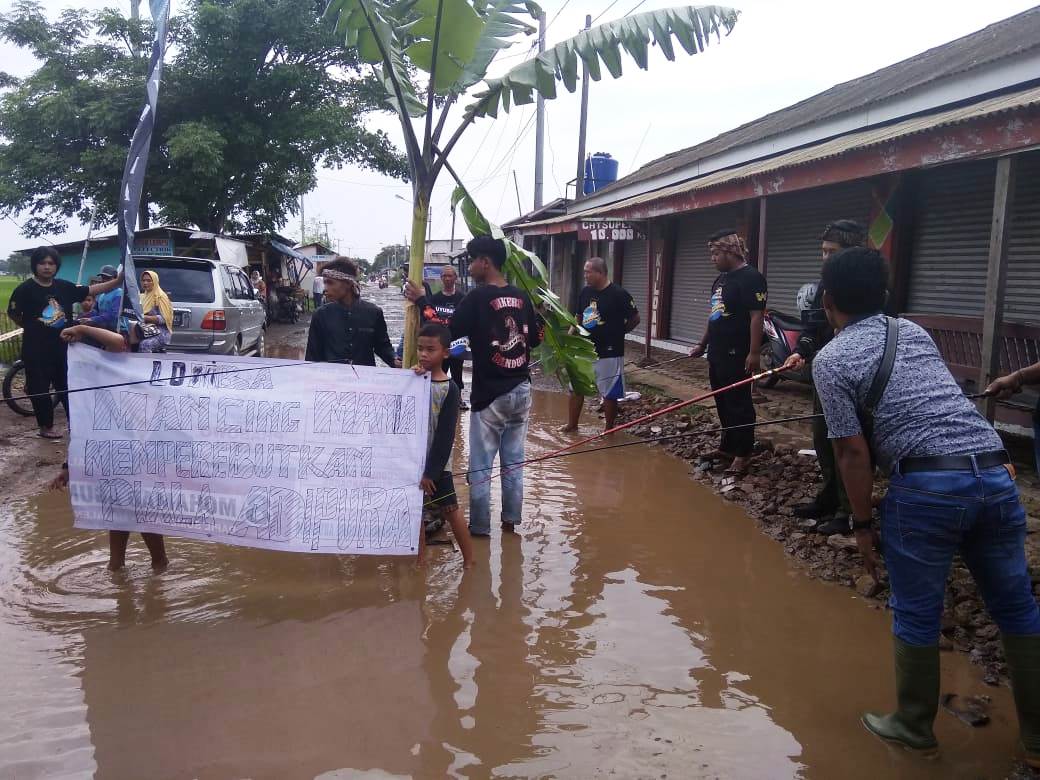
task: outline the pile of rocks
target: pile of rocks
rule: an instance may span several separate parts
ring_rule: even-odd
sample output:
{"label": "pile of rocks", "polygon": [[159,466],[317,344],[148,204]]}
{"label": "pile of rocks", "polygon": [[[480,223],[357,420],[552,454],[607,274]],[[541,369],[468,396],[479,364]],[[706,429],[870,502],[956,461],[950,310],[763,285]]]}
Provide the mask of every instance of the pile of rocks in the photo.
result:
{"label": "pile of rocks", "polygon": [[[628,429],[631,434],[647,439],[674,436],[658,444],[692,464],[690,476],[713,487],[723,498],[743,506],[764,533],[784,546],[785,551],[814,577],[853,588],[879,610],[886,603],[890,592],[884,575],[881,584],[865,573],[853,536],[836,535],[825,539],[815,532],[816,521],[794,518],[793,507],[812,500],[818,490],[819,470],[814,455],[799,455],[796,448],[759,438],[749,474],[743,477],[724,474],[728,463],[708,460],[702,456],[718,446],[718,433],[698,431],[719,426],[713,410],[692,408]],[[996,686],[1007,675],[996,625],[990,619],[965,564],[957,558],[950,576],[943,619],[941,648],[969,652],[972,661],[985,667],[985,682]],[[635,420],[673,403],[674,399],[649,394],[638,401],[622,404],[621,421]],[[1040,597],[1040,563],[1032,546],[1031,568],[1035,591]]]}

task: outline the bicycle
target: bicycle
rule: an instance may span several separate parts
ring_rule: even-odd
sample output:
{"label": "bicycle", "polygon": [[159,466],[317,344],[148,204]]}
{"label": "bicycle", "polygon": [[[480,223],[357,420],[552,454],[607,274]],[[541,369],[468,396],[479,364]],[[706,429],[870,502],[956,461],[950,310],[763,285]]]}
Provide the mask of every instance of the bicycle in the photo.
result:
{"label": "bicycle", "polygon": [[[7,371],[2,382],[2,394],[5,402],[10,409],[21,416],[32,417],[34,412],[30,399],[23,397],[27,394],[25,383],[25,369],[23,361],[19,359],[14,362]],[[59,402],[58,394],[53,394],[51,399],[52,405],[56,407]]]}

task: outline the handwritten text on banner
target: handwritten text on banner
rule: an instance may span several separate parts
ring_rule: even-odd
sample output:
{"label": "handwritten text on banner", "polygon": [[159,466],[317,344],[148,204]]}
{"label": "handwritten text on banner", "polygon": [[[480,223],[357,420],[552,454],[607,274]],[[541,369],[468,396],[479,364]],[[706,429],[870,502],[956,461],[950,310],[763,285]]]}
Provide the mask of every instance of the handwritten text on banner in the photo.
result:
{"label": "handwritten text on banner", "polygon": [[429,408],[429,382],[406,371],[268,359],[181,354],[110,354],[82,344],[69,349],[69,388],[100,388],[71,394],[70,489],[78,528],[152,532],[276,550],[317,553],[398,555],[414,553],[418,538],[422,499],[418,486],[425,458]]}

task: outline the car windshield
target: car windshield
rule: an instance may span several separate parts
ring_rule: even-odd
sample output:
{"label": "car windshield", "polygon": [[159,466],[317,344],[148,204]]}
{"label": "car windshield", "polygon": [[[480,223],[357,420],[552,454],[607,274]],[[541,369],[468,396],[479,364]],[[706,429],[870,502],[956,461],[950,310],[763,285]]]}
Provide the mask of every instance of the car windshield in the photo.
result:
{"label": "car windshield", "polygon": [[215,291],[213,281],[212,265],[206,262],[187,260],[167,260],[134,259],[138,277],[144,270],[154,270],[159,277],[160,286],[169,296],[173,303],[211,303],[215,301]]}

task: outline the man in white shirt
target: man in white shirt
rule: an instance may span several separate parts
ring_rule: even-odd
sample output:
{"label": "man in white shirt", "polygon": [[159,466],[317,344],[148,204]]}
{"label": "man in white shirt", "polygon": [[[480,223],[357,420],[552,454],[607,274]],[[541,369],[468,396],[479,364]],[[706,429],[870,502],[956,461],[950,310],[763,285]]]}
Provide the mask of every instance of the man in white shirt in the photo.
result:
{"label": "man in white shirt", "polygon": [[313,306],[315,310],[321,307],[324,294],[324,278],[319,274],[315,274],[312,285],[313,301]]}

